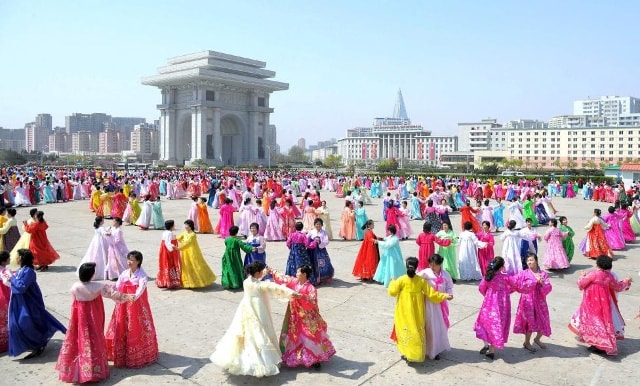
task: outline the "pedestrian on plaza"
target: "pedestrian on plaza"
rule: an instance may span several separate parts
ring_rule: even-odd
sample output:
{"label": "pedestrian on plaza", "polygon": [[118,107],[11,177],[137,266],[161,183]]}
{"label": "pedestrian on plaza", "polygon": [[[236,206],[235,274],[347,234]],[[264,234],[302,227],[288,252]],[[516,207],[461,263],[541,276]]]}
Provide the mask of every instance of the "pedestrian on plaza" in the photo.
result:
{"label": "pedestrian on plaza", "polygon": [[[179,250],[181,255],[180,264],[180,269],[182,288],[203,288],[212,284],[217,278],[205,260],[200,248],[194,228],[196,227],[191,219],[184,222],[184,232],[177,236],[178,245],[177,249]],[[223,273],[224,271],[224,256],[223,258]]]}
{"label": "pedestrian on plaza", "polygon": [[175,224],[174,220],[165,220],[165,227],[160,244],[158,261],[159,267],[155,282],[156,286],[160,288],[166,288],[173,289],[182,287],[180,256],[180,252],[178,249],[178,242],[175,233]]}
{"label": "pedestrian on plaza", "polygon": [[380,260],[380,256],[377,241],[382,239],[376,236],[373,230],[375,225],[373,220],[369,219],[363,227],[365,231],[364,238],[362,242],[353,267],[352,274],[362,280],[371,280],[374,276]]}

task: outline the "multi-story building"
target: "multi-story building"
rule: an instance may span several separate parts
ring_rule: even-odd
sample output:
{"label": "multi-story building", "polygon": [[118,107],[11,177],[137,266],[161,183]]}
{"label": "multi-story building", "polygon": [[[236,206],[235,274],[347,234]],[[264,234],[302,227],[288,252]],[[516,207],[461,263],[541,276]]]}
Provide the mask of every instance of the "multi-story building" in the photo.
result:
{"label": "multi-story building", "polygon": [[24,128],[25,136],[25,148],[27,152],[38,151],[48,151],[48,142],[49,130],[45,127],[38,126],[35,122],[31,122],[26,124]]}
{"label": "multi-story building", "polygon": [[71,138],[72,142],[71,151],[76,154],[81,153],[96,153],[98,150],[98,134],[90,131],[79,131],[71,134]]}
{"label": "multi-story building", "polygon": [[103,113],[93,113],[91,114],[75,113],[70,116],[65,116],[65,121],[67,133],[72,134],[82,130],[96,134],[103,131],[106,123],[111,122],[111,116]]}
{"label": "multi-story building", "polygon": [[7,129],[0,127],[0,150],[12,150],[10,151],[20,152],[25,149],[25,129]]}
{"label": "multi-story building", "polygon": [[302,150],[306,150],[306,142],[305,138],[299,138],[297,142],[297,147],[301,148]]}
{"label": "multi-story building", "polygon": [[126,134],[122,132],[115,129],[106,129],[105,131],[98,134],[98,152],[102,154],[107,154],[120,153],[123,149],[124,139]]}
{"label": "multi-story building", "polygon": [[607,125],[612,126],[631,126],[640,124],[640,98],[631,97],[609,96],[603,96],[596,99],[578,100],[574,102],[573,115],[587,115],[607,118]]}
{"label": "multi-story building", "polygon": [[577,169],[590,164],[619,164],[626,160],[637,159],[640,155],[637,150],[640,146],[640,127],[588,127],[584,128],[554,128],[525,130],[497,128],[491,130],[491,150],[508,152],[508,159],[520,159],[529,167],[542,168],[557,168],[559,163],[566,165],[570,164]]}
{"label": "multi-story building", "polygon": [[564,115],[560,116],[556,116],[551,118],[548,123],[548,128],[571,128],[600,127],[604,127],[608,126],[607,118],[602,116],[582,115]]}
{"label": "multi-story building", "polygon": [[542,121],[535,120],[529,119],[521,119],[517,120],[510,120],[503,124],[503,127],[507,128],[518,129],[539,129],[547,127],[547,123]]}
{"label": "multi-story building", "polygon": [[462,152],[466,152],[480,150],[488,150],[490,147],[490,130],[502,127],[502,125],[498,124],[496,119],[484,119],[479,122],[465,123],[458,123],[458,151]]}
{"label": "multi-story building", "polygon": [[399,92],[394,111],[394,116],[385,118],[374,118],[373,125],[366,127],[358,127],[347,130],[346,137],[337,141],[337,154],[341,155],[344,162],[348,164],[354,161],[363,161],[367,163],[376,163],[381,160],[395,158],[401,163],[405,161],[414,162],[425,165],[440,166],[440,154],[445,151],[457,151],[458,143],[458,136],[431,136],[431,132],[426,130],[420,125],[412,124],[407,116],[401,92]]}
{"label": "multi-story building", "polygon": [[131,135],[131,145],[130,150],[138,154],[145,154],[149,155],[154,154],[158,154],[159,148],[159,130],[153,125],[141,124],[139,125],[135,125]]}
{"label": "multi-story building", "polygon": [[43,114],[38,114],[36,117],[35,124],[40,127],[47,130],[50,133],[53,127],[52,122],[52,117],[51,115],[46,113],[41,113]]}
{"label": "multi-story building", "polygon": [[337,154],[338,148],[337,150],[337,145],[333,144],[334,145],[329,145],[321,148],[317,148],[317,149],[311,151],[311,160],[314,161],[318,160],[323,161],[330,155],[335,154]]}
{"label": "multi-story building", "polygon": [[53,129],[53,133],[49,135],[49,150],[63,153],[67,153],[71,151],[72,146],[71,135],[67,133],[65,127],[57,127]]}

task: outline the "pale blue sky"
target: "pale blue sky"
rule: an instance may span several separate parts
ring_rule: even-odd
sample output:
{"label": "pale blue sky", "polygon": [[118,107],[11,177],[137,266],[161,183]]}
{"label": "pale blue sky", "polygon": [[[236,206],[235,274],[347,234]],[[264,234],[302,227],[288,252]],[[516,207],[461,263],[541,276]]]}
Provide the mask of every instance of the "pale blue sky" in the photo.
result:
{"label": "pale blue sky", "polygon": [[116,116],[139,116],[157,120],[160,90],[140,84],[140,77],[152,75],[171,57],[209,49],[265,61],[268,69],[276,71],[276,80],[290,83],[290,90],[272,94],[271,105],[276,109],[270,121],[278,126],[278,142],[285,151],[300,137],[306,137],[308,144],[345,134],[345,129],[369,124],[374,117],[391,115],[397,90],[401,87],[410,119],[437,134],[454,134],[458,123],[494,116],[501,121],[520,118],[547,119],[555,115],[572,113],[572,100],[603,95],[640,95],[638,17],[640,2],[631,0],[603,1],[570,0],[410,1],[141,1],[0,0],[0,126],[19,129],[41,112],[52,113],[55,125],[64,125],[64,117],[74,112],[103,112]]}

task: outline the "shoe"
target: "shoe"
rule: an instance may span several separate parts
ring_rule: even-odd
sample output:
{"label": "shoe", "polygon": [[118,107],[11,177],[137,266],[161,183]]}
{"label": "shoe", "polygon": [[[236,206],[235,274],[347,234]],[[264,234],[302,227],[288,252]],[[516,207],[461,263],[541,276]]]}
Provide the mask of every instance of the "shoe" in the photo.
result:
{"label": "shoe", "polygon": [[495,353],[486,353],[485,356],[492,360],[495,359]]}
{"label": "shoe", "polygon": [[452,279],[452,281],[454,284],[457,283],[457,279]]}
{"label": "shoe", "polygon": [[540,339],[534,339],[534,341],[536,344],[537,345],[542,349],[546,349],[547,348],[546,344],[540,341]]}
{"label": "shoe", "polygon": [[44,346],[34,351],[33,351],[25,357],[23,358],[26,359],[31,359],[39,356],[43,353],[46,346]]}
{"label": "shoe", "polygon": [[481,354],[486,354],[490,347],[489,345],[485,345],[479,352]]}
{"label": "shoe", "polygon": [[434,359],[435,360],[440,360],[441,358],[439,354],[435,356]]}
{"label": "shoe", "polygon": [[317,370],[321,368],[321,363],[315,363],[313,366],[313,368]]}
{"label": "shoe", "polygon": [[534,352],[538,351],[534,348],[533,348],[531,344],[524,343],[522,347],[532,353],[536,353]]}

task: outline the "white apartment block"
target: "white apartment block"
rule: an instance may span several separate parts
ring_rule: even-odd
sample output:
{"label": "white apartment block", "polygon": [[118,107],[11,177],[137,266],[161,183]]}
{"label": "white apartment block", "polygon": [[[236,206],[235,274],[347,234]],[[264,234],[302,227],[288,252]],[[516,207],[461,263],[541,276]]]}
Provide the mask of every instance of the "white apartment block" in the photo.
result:
{"label": "white apartment block", "polygon": [[79,131],[71,134],[71,151],[76,154],[83,153],[96,153],[98,150],[98,138],[97,134],[90,131]]}
{"label": "white apartment block", "polygon": [[548,123],[548,128],[575,128],[598,127],[604,127],[608,126],[606,117],[586,115],[563,115],[561,116],[556,116],[551,118]]}
{"label": "white apartment block", "polygon": [[37,151],[38,152],[42,151],[47,152],[49,151],[48,144],[49,128],[41,126],[35,123],[29,123],[24,126],[25,132],[25,148],[27,152]]}
{"label": "white apartment block", "polygon": [[479,122],[465,123],[458,123],[458,151],[462,152],[466,152],[480,150],[489,150],[490,146],[489,137],[490,130],[496,128],[503,127],[499,124],[498,124],[496,119],[484,119]]}
{"label": "white apartment block", "polygon": [[135,125],[131,135],[130,150],[139,154],[157,154],[159,151],[159,131],[154,127],[147,125]]}
{"label": "white apartment block", "polygon": [[609,96],[603,96],[596,99],[578,100],[574,102],[573,115],[587,115],[607,118],[607,125],[612,126],[631,126],[640,124],[640,98],[631,97]]}
{"label": "white apartment block", "polygon": [[559,161],[563,163],[572,162],[580,169],[585,163],[592,162],[597,164],[604,163],[611,165],[621,163],[626,160],[640,158],[640,127],[587,127],[585,128],[555,128],[524,130],[501,128],[492,129],[490,137],[491,150],[508,152],[508,158],[522,160],[527,167],[548,168],[558,168],[553,164]]}
{"label": "white apartment block", "polygon": [[540,129],[548,127],[546,122],[530,119],[520,119],[518,120],[511,120],[504,123],[502,127],[513,129]]}
{"label": "white apartment block", "polygon": [[317,149],[312,150],[311,153],[311,160],[314,161],[319,160],[324,161],[328,156],[333,154],[337,154],[337,145],[332,145],[330,146],[324,147]]}

